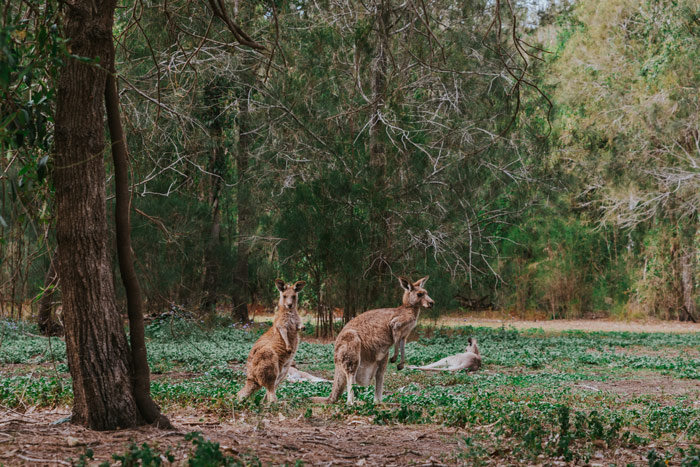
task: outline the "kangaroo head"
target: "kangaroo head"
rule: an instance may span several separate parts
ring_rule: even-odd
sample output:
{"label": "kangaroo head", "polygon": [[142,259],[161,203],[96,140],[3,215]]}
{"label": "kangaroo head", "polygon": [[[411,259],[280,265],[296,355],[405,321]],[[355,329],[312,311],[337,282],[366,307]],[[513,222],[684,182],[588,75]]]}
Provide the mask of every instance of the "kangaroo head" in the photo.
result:
{"label": "kangaroo head", "polygon": [[404,289],[403,301],[402,302],[403,306],[415,308],[421,307],[426,308],[433,308],[434,302],[429,296],[424,286],[428,279],[428,276],[427,276],[413,283],[404,277],[399,277],[400,286]]}
{"label": "kangaroo head", "polygon": [[303,289],[306,284],[304,281],[298,281],[293,284],[286,284],[282,279],[276,279],[275,282],[276,286],[280,293],[280,296],[278,304],[281,309],[289,310],[296,309],[298,301],[298,293]]}
{"label": "kangaroo head", "polygon": [[468,340],[468,345],[465,350],[465,352],[470,352],[479,355],[479,351],[476,338],[469,337]]}

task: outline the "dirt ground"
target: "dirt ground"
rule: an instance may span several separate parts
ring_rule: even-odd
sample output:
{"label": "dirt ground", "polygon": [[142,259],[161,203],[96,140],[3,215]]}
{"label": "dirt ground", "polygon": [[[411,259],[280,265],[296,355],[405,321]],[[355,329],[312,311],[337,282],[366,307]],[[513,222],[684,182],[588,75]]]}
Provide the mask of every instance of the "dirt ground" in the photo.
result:
{"label": "dirt ground", "polygon": [[307,465],[401,466],[405,465],[436,466],[454,464],[454,452],[459,448],[460,431],[464,430],[429,425],[411,426],[376,426],[363,417],[353,417],[348,420],[331,421],[312,418],[285,419],[279,414],[269,414],[263,418],[221,420],[194,412],[169,414],[178,431],[163,431],[148,427],[118,431],[96,432],[66,423],[56,425],[50,424],[68,416],[69,412],[64,409],[50,412],[22,413],[11,411],[0,413],[0,465],[71,465],[69,459],[76,461],[89,447],[94,451],[94,464],[109,460],[112,453],[124,453],[131,441],[157,446],[164,451],[168,446],[178,459],[191,450],[192,444],[184,440],[184,433],[199,431],[206,437],[220,444],[222,452],[229,456],[245,456],[252,451],[264,465],[294,464],[299,459]]}
{"label": "dirt ground", "polygon": [[503,326],[507,328],[512,327],[519,330],[540,328],[547,332],[559,332],[573,330],[592,332],[625,332],[648,333],[660,332],[669,333],[687,333],[700,332],[700,323],[696,323],[672,321],[659,321],[635,322],[617,321],[605,319],[583,320],[537,320],[531,321],[525,320],[470,317],[456,317],[449,316],[438,319],[437,324],[447,326],[499,327]]}
{"label": "dirt ground", "polygon": [[[468,429],[429,425],[401,425],[385,426],[373,425],[367,417],[352,416],[343,420],[329,420],[312,417],[288,419],[274,413],[248,420],[242,418],[223,420],[191,411],[168,414],[177,430],[164,431],[149,427],[117,431],[97,432],[67,423],[53,424],[69,415],[68,409],[21,414],[13,411],[0,412],[0,466],[45,466],[74,465],[89,447],[95,454],[89,465],[98,465],[105,461],[113,461],[111,454],[124,454],[131,443],[136,442],[139,446],[145,443],[161,452],[170,451],[177,460],[174,465],[187,465],[187,455],[193,452],[192,444],[184,439],[186,432],[199,431],[206,438],[219,443],[224,455],[233,457],[249,465],[257,465],[256,459],[263,465],[295,465],[299,461],[311,466],[428,466],[471,465],[471,460],[460,456],[466,447],[464,439],[474,435],[486,441],[485,447],[490,456],[489,465],[525,465],[506,461],[510,448],[499,444],[488,426]],[[602,445],[593,452],[589,465],[599,467],[613,462],[617,465],[646,465],[645,451],[622,448],[608,450]],[[546,461],[529,465],[570,465],[562,460]]]}
{"label": "dirt ground", "polygon": [[695,408],[700,407],[700,380],[677,379],[669,376],[663,376],[651,373],[647,374],[636,372],[633,377],[618,379],[610,381],[581,381],[570,384],[578,390],[595,392],[602,391],[614,393],[626,399],[649,395],[658,396],[656,400],[663,400],[663,396],[670,396],[683,395],[687,396],[689,401],[693,401]]}

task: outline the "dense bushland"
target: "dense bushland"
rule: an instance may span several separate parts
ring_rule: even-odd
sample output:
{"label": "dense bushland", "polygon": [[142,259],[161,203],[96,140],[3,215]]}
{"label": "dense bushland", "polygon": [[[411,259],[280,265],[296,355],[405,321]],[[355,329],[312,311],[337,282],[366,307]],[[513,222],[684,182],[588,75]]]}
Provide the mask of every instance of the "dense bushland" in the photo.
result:
{"label": "dense bushland", "polygon": [[[605,314],[672,319],[697,319],[698,236],[697,230],[699,134],[698,107],[700,11],[696,2],[606,1],[555,2],[538,11],[522,5],[497,28],[488,28],[495,15],[492,2],[433,2],[423,11],[385,1],[366,6],[332,2],[245,2],[232,14],[268,50],[268,54],[230,43],[230,32],[199,2],[151,3],[117,9],[115,31],[121,98],[131,156],[134,251],[149,310],[159,313],[174,306],[205,315],[218,307],[245,318],[249,303],[272,307],[275,276],[309,281],[304,305],[317,311],[322,329],[328,332],[334,307],[343,309],[346,318],[373,306],[395,303],[397,274],[430,274],[430,291],[441,309],[494,307],[525,316],[536,310],[556,319]],[[25,0],[5,10],[0,27],[2,118],[0,128],[0,310],[5,316],[38,309],[40,296],[55,285],[46,278],[55,248],[51,149],[55,76],[69,52],[60,38],[59,3]],[[513,21],[521,43],[504,38]],[[515,79],[528,62],[525,82]],[[534,55],[520,59],[518,46]],[[108,184],[108,202],[111,209],[113,187]]]}

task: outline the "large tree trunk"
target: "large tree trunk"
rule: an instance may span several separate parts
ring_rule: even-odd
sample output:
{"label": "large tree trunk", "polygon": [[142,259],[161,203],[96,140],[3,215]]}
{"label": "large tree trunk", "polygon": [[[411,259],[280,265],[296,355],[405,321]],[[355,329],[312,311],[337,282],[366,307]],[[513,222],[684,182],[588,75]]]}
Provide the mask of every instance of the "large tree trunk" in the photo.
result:
{"label": "large tree trunk", "polygon": [[72,379],[74,399],[71,421],[93,429],[106,430],[133,426],[143,422],[134,394],[131,367],[131,356],[122,322],[116,307],[112,273],[109,257],[105,199],[105,169],[104,100],[107,75],[104,66],[113,62],[112,29],[116,0],[77,0],[65,8],[65,35],[73,55],[98,60],[101,66],[70,58],[61,70],[58,85],[55,124],[55,166],[53,171],[56,203],[57,271],[61,282],[67,359]]}
{"label": "large tree trunk", "polygon": [[43,294],[39,302],[38,319],[38,327],[41,334],[45,336],[55,336],[60,335],[64,332],[61,326],[55,319],[53,313],[53,300],[58,282],[56,271],[56,258],[55,253],[51,259],[47,273],[45,277]]}
{"label": "large tree trunk", "polygon": [[[146,422],[165,428],[171,428],[169,420],[161,414],[159,407],[152,400],[150,392],[150,370],[148,365],[143,314],[143,305],[141,291],[134,265],[134,260],[130,237],[131,232],[130,215],[131,202],[128,179],[128,157],[125,137],[120,117],[119,101],[113,60],[106,82],[105,98],[115,174],[115,209],[116,241],[120,272],[127,299],[127,310],[129,321],[129,331],[133,380],[133,394],[140,413]],[[112,45],[112,60],[114,56],[113,43]]]}

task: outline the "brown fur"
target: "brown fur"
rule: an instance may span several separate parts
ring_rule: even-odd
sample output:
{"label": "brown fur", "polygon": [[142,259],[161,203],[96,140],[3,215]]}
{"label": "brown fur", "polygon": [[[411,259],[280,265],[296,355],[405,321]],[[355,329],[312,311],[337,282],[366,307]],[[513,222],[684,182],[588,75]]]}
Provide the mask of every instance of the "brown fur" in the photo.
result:
{"label": "brown fur", "polygon": [[292,285],[278,279],[275,281],[280,294],[280,298],[272,327],[265,332],[256,342],[252,348],[248,357],[245,386],[238,392],[238,401],[242,400],[250,396],[262,387],[267,389],[266,399],[268,403],[277,402],[276,392],[277,386],[286,376],[298,347],[299,341],[298,331],[302,328],[302,323],[297,311],[298,293],[305,285],[304,281],[299,281]]}
{"label": "brown fur", "polygon": [[433,302],[423,287],[428,278],[426,277],[412,284],[405,278],[399,278],[404,293],[402,306],[368,311],[356,317],[345,326],[336,339],[334,356],[335,364],[335,372],[332,391],[329,398],[312,398],[317,402],[336,402],[347,385],[348,392],[347,397],[348,404],[352,404],[354,400],[352,389],[352,384],[371,385],[371,379],[375,379],[375,403],[381,403],[384,375],[387,365],[391,346],[401,347],[403,358],[403,343],[415,326],[422,308],[432,307]]}

